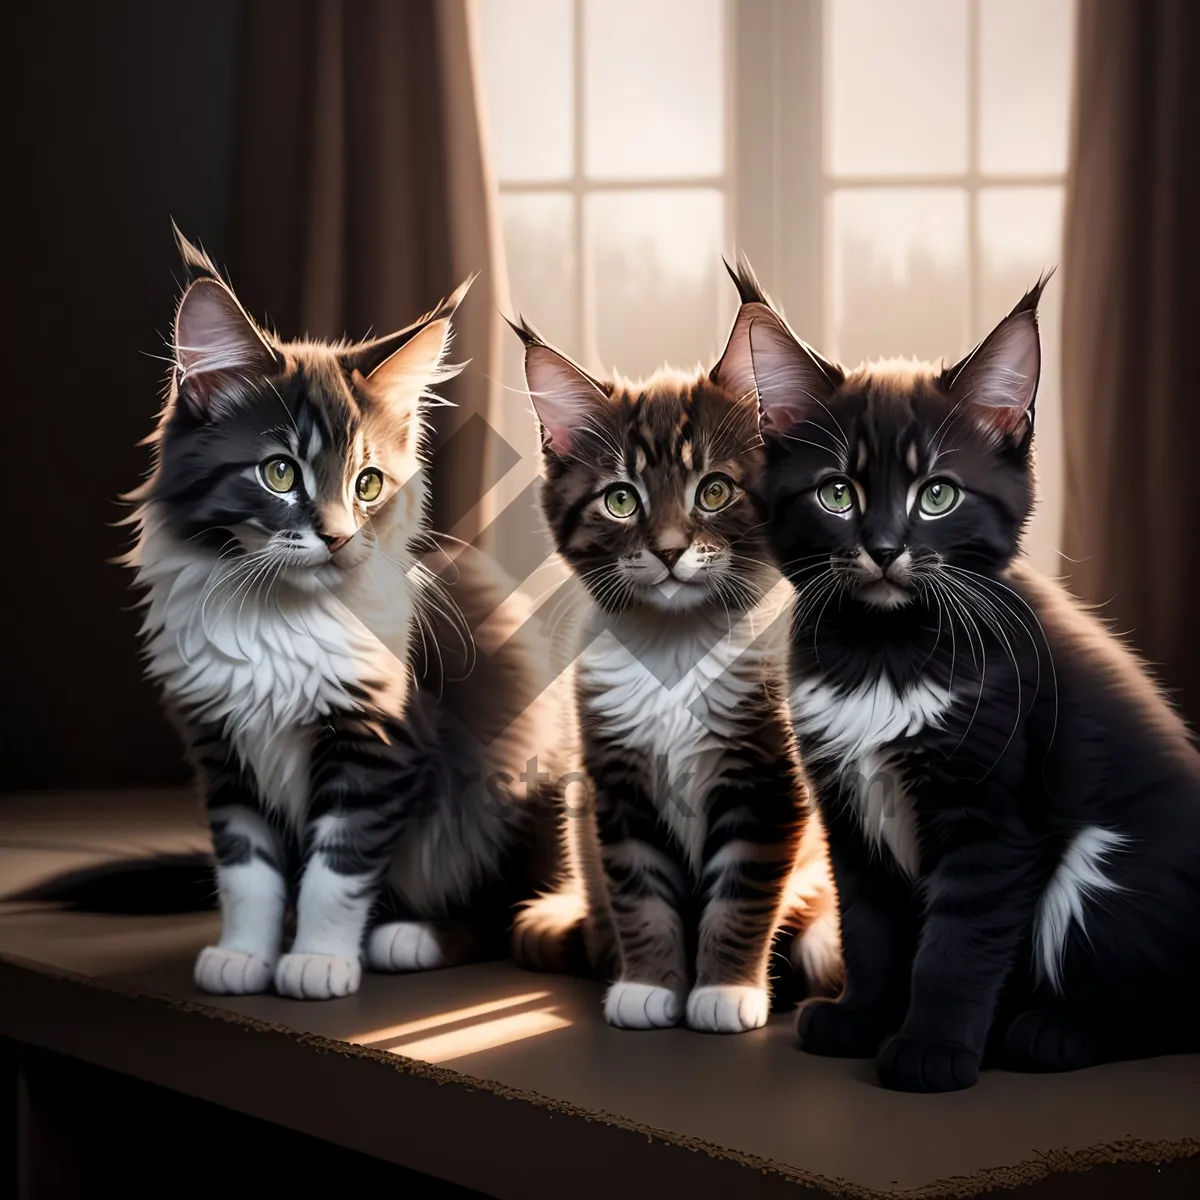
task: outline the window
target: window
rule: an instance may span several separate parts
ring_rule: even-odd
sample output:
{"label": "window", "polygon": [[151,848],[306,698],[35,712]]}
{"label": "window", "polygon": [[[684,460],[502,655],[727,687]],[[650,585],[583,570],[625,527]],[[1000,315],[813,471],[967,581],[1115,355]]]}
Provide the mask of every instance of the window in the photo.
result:
{"label": "window", "polygon": [[[968,350],[1005,314],[1042,271],[1059,260],[1067,151],[1074,0],[906,0],[902,5],[870,0],[825,0],[823,34],[824,344],[830,354],[846,362],[891,355],[952,358]],[[1050,285],[1042,312],[1044,366],[1039,398],[1037,442],[1042,479],[1041,506],[1032,538],[1032,551],[1043,569],[1056,570],[1060,516],[1059,287]]]}
{"label": "window", "polygon": [[[847,363],[894,354],[953,359],[968,349],[1060,255],[1075,0],[492,0],[484,0],[484,62],[493,162],[499,185],[512,303],[550,339],[594,369],[642,375],[667,360],[684,366],[713,357],[727,331],[735,300],[719,256],[742,246],[800,334]],[[1056,570],[1060,517],[1059,280],[1043,301],[1044,366],[1037,421],[1042,500],[1031,537],[1032,554],[1042,568]],[[536,473],[534,427],[525,404],[508,405],[500,431],[530,459],[526,481]],[[516,340],[506,341],[505,384],[521,390]]]}
{"label": "window", "polygon": [[552,341],[598,371],[618,366],[626,375],[647,374],[665,361],[695,361],[717,343],[732,306],[724,300],[720,256],[733,239],[729,193],[726,39],[727,0],[484,0],[484,62],[495,171],[501,194],[501,212],[513,303]]}

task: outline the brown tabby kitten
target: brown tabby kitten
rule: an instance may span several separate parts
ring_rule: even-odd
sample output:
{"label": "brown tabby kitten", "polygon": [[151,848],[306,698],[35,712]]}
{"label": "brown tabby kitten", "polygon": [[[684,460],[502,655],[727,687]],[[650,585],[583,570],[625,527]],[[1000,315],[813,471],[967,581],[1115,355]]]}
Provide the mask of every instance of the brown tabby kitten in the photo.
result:
{"label": "brown tabby kitten", "polygon": [[530,962],[545,957],[543,942],[584,921],[593,959],[612,930],[615,976],[605,1000],[606,1020],[625,1029],[687,1024],[698,1031],[739,1032],[762,1026],[770,1010],[768,968],[773,939],[783,925],[805,932],[793,944],[810,980],[827,983],[838,971],[836,919],[819,826],[807,840],[808,798],[784,706],[782,624],[768,595],[780,578],[766,558],[758,484],[763,461],[754,394],[738,394],[726,384],[729,363],[748,359],[745,333],[738,330],[713,371],[692,376],[664,369],[645,383],[596,380],[521,323],[527,381],[542,429],[545,472],[543,508],[557,548],[589,596],[575,669],[583,761],[591,792],[586,812],[576,805],[565,824],[581,878],[572,890],[533,903],[517,922],[516,953]]}

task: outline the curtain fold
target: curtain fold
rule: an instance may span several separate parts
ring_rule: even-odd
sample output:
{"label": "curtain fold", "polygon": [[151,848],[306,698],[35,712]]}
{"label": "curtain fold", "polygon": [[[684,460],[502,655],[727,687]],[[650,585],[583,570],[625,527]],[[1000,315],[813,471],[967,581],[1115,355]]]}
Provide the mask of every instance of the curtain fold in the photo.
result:
{"label": "curtain fold", "polygon": [[495,290],[503,274],[482,134],[473,0],[249,0],[245,8],[238,162],[229,264],[232,281],[251,312],[267,318],[284,337],[359,338],[410,324],[473,271],[481,274],[457,317],[453,358],[473,365],[443,391],[459,407],[434,410],[435,460],[432,482],[434,527],[472,539],[483,521],[475,506],[490,482],[488,421],[493,409],[500,337]]}
{"label": "curtain fold", "polygon": [[1084,0],[1079,6],[1075,100],[1064,246],[1063,419],[1066,471],[1064,549],[1073,590],[1111,619],[1151,661],[1195,728],[1200,728],[1200,647],[1195,609],[1200,590],[1200,496],[1197,450],[1200,445],[1200,406],[1191,352],[1196,339],[1196,283],[1200,268],[1200,4],[1193,0]]}

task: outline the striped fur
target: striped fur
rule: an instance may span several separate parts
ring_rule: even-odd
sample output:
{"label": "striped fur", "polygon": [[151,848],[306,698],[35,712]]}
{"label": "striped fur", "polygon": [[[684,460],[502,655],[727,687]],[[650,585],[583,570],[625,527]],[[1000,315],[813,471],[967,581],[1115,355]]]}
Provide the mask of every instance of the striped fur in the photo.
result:
{"label": "striped fur", "polygon": [[592,878],[529,907],[517,930],[587,923],[611,931],[613,950],[605,1017],[619,1027],[646,1028],[679,1023],[706,1031],[739,1032],[762,1025],[769,1009],[769,955],[778,930],[802,943],[814,929],[807,953],[795,954],[817,985],[828,985],[838,972],[836,924],[822,841],[817,826],[807,840],[808,794],[794,751],[782,691],[782,625],[772,591],[779,578],[764,556],[758,483],[762,455],[752,397],[730,391],[719,364],[707,375],[662,371],[644,384],[595,380],[521,324],[529,386],[542,428],[546,474],[542,505],[558,549],[589,597],[576,664],[577,704],[591,805],[566,823]]}
{"label": "striped fur", "polygon": [[[428,533],[422,430],[435,385],[455,372],[444,364],[453,313],[466,286],[408,330],[362,345],[287,344],[257,328],[204,255],[183,242],[184,262],[199,275],[179,303],[172,388],[155,436],[155,470],[135,495],[138,542],[129,559],[144,593],[146,667],[183,734],[204,791],[213,835],[223,925],[221,939],[196,961],[196,983],[212,992],[278,991],[301,999],[344,995],[358,988],[363,957],[380,970],[419,969],[506,947],[511,908],[555,876],[555,815],[540,785],[510,786],[538,753],[550,773],[539,724],[552,702],[521,621],[481,554],[454,550]],[[475,656],[471,632],[485,621],[501,635],[496,654]],[[296,937],[283,954],[284,917],[293,903]]]}

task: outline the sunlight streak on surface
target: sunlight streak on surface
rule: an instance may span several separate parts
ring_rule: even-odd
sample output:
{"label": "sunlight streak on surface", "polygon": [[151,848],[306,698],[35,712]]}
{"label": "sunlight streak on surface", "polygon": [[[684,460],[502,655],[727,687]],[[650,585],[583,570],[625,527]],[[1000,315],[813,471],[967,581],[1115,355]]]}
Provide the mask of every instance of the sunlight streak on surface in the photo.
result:
{"label": "sunlight streak on surface", "polygon": [[415,1041],[387,1047],[388,1051],[431,1063],[440,1063],[568,1027],[573,1022],[550,1009],[539,1009],[510,1015]]}
{"label": "sunlight streak on surface", "polygon": [[539,991],[504,998],[443,1013],[390,1027],[370,1031],[347,1039],[350,1043],[368,1046],[394,1040],[487,1015],[508,1008],[512,1008],[548,998],[551,993],[544,991]]}

